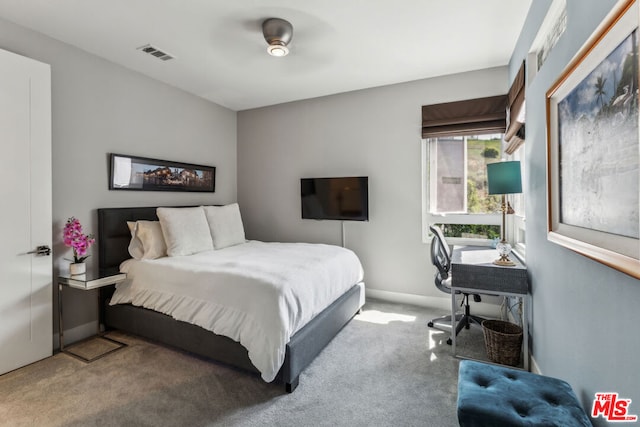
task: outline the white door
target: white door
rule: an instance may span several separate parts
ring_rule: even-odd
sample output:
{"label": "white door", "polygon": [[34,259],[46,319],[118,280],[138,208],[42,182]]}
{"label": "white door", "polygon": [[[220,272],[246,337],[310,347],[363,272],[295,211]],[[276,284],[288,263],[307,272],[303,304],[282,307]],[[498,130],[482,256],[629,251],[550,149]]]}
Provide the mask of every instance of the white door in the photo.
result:
{"label": "white door", "polygon": [[0,209],[0,374],[10,371],[52,355],[52,256],[43,254],[28,254],[39,246],[51,247],[52,233],[51,192],[51,102],[50,69],[47,65],[0,49],[0,198],[2,205]]}

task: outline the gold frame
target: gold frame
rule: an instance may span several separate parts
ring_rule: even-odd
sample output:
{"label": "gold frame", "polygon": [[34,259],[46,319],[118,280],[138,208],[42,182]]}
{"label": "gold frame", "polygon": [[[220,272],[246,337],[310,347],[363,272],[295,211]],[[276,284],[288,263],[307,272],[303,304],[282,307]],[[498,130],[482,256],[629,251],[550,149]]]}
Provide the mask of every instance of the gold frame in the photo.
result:
{"label": "gold frame", "polygon": [[594,69],[593,64],[599,64],[604,54],[608,55],[618,46],[621,35],[630,29],[638,28],[639,15],[638,10],[638,0],[625,0],[618,3],[572,60],[546,94],[547,146],[547,199],[548,215],[547,222],[548,240],[636,278],[640,278],[640,240],[632,237],[627,237],[602,231],[562,223],[560,219],[560,173],[558,125],[558,103],[580,83]]}

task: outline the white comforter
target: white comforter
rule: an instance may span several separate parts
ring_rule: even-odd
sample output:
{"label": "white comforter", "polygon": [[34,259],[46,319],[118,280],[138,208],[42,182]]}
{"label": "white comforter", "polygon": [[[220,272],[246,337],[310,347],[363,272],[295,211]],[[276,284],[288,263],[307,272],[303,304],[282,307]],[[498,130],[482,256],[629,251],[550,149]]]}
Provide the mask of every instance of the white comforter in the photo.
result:
{"label": "white comforter", "polygon": [[239,245],[189,256],[160,258],[155,260],[127,260],[121,266],[121,271],[126,272],[128,280],[118,285],[110,304],[129,303],[171,315],[175,319],[195,324],[241,343],[248,351],[249,358],[267,383],[272,381],[283,364],[286,346],[292,335],[352,286],[363,280],[363,269],[357,256],[350,250],[331,245],[296,243],[270,243],[251,241]]}

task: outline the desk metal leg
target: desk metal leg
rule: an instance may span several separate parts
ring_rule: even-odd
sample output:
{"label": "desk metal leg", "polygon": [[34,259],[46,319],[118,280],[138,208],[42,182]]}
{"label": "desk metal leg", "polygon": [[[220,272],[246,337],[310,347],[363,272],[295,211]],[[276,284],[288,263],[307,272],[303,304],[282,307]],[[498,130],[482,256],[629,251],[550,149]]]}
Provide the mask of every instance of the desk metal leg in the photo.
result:
{"label": "desk metal leg", "polygon": [[525,371],[529,371],[529,348],[528,320],[529,300],[528,295],[522,295],[523,311],[522,326],[523,324],[523,366]]}
{"label": "desk metal leg", "polygon": [[[520,298],[522,306],[522,322],[523,342],[522,344],[523,360],[522,368],[528,372],[530,368],[529,351],[529,323],[528,325],[530,306],[530,298],[529,294],[523,294],[512,292],[503,292],[502,295],[516,298]],[[461,288],[457,288],[452,291],[451,298],[451,335],[450,335],[453,357],[457,357],[456,336],[456,329],[457,325],[456,316],[457,305],[455,292]],[[463,291],[473,291],[473,289],[468,289],[462,288]],[[461,358],[465,358],[463,355]]]}
{"label": "desk metal leg", "polygon": [[452,353],[455,358],[456,356],[456,301],[455,292],[451,292],[451,335]]}

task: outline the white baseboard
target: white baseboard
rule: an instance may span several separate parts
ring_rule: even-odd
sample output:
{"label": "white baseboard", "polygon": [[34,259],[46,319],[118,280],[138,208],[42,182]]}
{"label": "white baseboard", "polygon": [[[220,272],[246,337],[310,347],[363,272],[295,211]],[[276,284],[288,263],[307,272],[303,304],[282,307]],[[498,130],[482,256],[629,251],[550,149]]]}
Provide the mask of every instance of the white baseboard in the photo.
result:
{"label": "white baseboard", "polygon": [[[73,328],[64,330],[64,345],[68,346],[74,343],[97,334],[97,321],[95,321],[80,325]],[[59,334],[55,333],[54,336],[54,349],[59,351]]]}
{"label": "white baseboard", "polygon": [[[366,288],[366,296],[377,299],[387,301],[421,306],[443,310],[447,312],[451,312],[451,300],[449,296],[435,297],[387,291]],[[500,314],[500,306],[495,304],[487,303],[477,303],[473,303],[472,313],[485,317],[494,317],[499,318]]]}
{"label": "white baseboard", "polygon": [[530,371],[537,374],[542,375],[542,373],[535,359],[531,354],[530,357]]}

